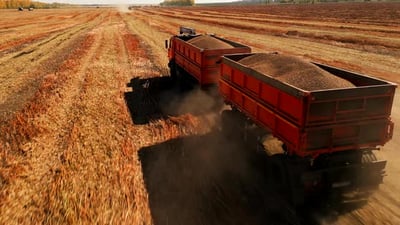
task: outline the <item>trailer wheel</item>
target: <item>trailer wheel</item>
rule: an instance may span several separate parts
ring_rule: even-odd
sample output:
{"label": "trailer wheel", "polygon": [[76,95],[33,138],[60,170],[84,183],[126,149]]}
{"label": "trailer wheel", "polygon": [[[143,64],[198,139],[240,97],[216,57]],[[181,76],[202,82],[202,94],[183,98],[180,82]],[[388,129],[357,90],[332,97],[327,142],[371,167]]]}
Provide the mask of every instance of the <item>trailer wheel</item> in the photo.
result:
{"label": "trailer wheel", "polygon": [[233,110],[224,110],[221,114],[221,130],[224,135],[229,138],[240,140],[244,139],[243,131],[244,133],[244,121],[239,113]]}
{"label": "trailer wheel", "polygon": [[226,135],[226,136],[230,136],[230,134],[232,131],[233,125],[232,127],[233,117],[232,111],[228,110],[223,110],[221,114],[221,129],[222,133]]}
{"label": "trailer wheel", "polygon": [[[383,181],[385,174],[384,166],[381,167],[372,167],[375,169],[371,169],[369,173],[368,171],[368,176],[363,176],[363,180],[360,181],[362,182],[372,190],[378,189],[379,186]],[[375,154],[371,151],[363,151],[361,159],[361,163],[367,166],[368,164],[372,164],[378,162],[379,160]]]}
{"label": "trailer wheel", "polygon": [[274,189],[279,190],[283,192],[287,189],[286,178],[286,173],[285,166],[283,161],[284,159],[284,155],[278,154],[279,155],[268,156],[268,161],[266,169],[266,175],[270,184]]}

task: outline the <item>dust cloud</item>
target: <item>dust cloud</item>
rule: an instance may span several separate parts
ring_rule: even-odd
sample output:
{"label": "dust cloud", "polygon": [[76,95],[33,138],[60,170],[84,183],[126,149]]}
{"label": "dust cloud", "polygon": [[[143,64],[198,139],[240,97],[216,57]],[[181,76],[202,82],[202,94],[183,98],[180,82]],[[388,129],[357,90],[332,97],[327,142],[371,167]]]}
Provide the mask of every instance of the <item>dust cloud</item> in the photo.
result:
{"label": "dust cloud", "polygon": [[188,114],[194,115],[203,121],[203,126],[207,126],[207,129],[210,130],[219,127],[220,116],[220,112],[223,106],[223,102],[220,96],[215,94],[217,91],[216,89],[206,90],[196,88],[184,91],[174,88],[162,92],[159,98],[159,107],[163,115],[170,116],[178,116]]}
{"label": "dust cloud", "polygon": [[130,12],[129,7],[129,5],[125,4],[116,4],[115,7],[119,12],[124,13],[128,13]]}

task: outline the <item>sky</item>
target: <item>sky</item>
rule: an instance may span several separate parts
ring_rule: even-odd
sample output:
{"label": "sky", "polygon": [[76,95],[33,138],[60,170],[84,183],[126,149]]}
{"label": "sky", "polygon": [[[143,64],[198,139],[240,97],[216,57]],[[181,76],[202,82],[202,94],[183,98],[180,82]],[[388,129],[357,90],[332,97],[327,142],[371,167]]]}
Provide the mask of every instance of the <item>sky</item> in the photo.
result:
{"label": "sky", "polygon": [[[158,4],[164,0],[37,0],[40,2],[51,3],[56,2],[61,3],[82,4]],[[196,3],[206,3],[225,2],[231,2],[236,0],[195,0]]]}

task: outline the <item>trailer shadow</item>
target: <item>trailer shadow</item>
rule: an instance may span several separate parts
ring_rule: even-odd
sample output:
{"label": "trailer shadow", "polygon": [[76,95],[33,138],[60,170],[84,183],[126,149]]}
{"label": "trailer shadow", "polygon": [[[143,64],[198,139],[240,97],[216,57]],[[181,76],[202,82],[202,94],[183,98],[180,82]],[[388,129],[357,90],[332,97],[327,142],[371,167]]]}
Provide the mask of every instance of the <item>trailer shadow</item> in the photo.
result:
{"label": "trailer shadow", "polygon": [[254,156],[243,151],[244,146],[235,141],[227,140],[218,132],[212,132],[201,136],[193,136],[171,140],[163,143],[141,149],[138,154],[140,159],[145,183],[149,196],[150,206],[154,224],[158,225],[175,224],[183,224],[188,225],[197,224],[299,224],[294,211],[288,206],[287,202],[271,190],[267,186],[263,175],[257,167],[257,163]]}
{"label": "trailer shadow", "polygon": [[145,124],[152,120],[163,118],[170,116],[178,116],[183,114],[190,113],[194,115],[198,115],[206,113],[212,110],[218,110],[218,107],[222,107],[222,100],[218,99],[215,89],[212,94],[195,86],[188,89],[183,89],[170,78],[170,76],[162,76],[164,77],[141,78],[137,77],[132,79],[127,85],[131,90],[124,93],[124,98],[130,112],[131,117],[134,124]]}
{"label": "trailer shadow", "polygon": [[201,224],[259,224],[290,225],[303,224],[311,225],[324,224],[334,224],[340,216],[362,207],[365,202],[357,202],[331,205],[323,202],[319,205],[307,205],[296,209],[288,203],[288,197],[269,186],[266,175],[263,171],[263,158],[251,151],[240,141],[227,139],[220,131],[214,131],[205,135],[185,137],[171,140],[152,146],[141,148],[138,154],[141,163],[145,185],[148,193],[151,212],[155,225],[180,224],[190,225]]}

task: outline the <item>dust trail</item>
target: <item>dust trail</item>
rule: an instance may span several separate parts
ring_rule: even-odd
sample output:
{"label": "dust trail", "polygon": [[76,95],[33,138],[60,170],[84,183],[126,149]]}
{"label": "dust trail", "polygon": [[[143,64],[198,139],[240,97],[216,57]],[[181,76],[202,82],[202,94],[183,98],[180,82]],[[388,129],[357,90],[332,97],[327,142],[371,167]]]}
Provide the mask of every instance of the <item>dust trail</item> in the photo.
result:
{"label": "dust trail", "polygon": [[128,13],[130,12],[129,7],[129,5],[125,4],[117,4],[113,7],[116,7],[117,10],[122,13]]}

